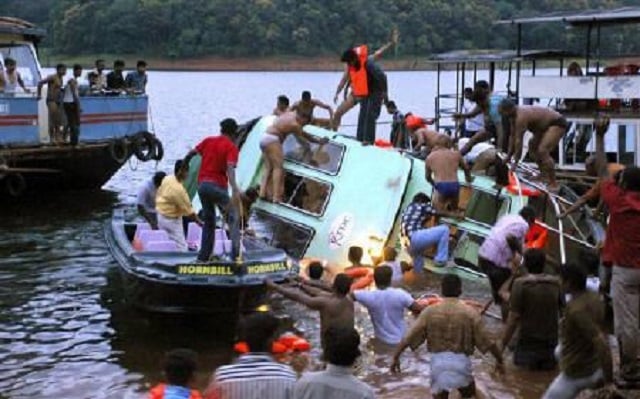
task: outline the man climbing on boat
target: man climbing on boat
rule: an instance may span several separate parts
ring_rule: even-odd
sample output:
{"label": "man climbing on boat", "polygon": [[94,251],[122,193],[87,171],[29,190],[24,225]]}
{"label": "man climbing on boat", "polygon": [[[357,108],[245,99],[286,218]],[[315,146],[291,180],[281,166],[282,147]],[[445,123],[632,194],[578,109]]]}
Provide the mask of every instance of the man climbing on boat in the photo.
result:
{"label": "man climbing on boat", "polygon": [[458,167],[462,168],[465,174],[465,180],[469,183],[473,181],[473,177],[468,166],[459,151],[452,149],[452,142],[451,138],[441,133],[435,143],[435,145],[428,156],[425,163],[425,169],[426,179],[434,188],[434,205],[437,211],[442,211],[447,210],[456,212],[459,208],[459,199],[460,185],[458,181]]}
{"label": "man climbing on boat", "polygon": [[301,144],[309,149],[309,142],[322,145],[327,143],[329,139],[325,137],[321,138],[317,138],[303,131],[303,126],[310,122],[309,116],[298,112],[289,111],[277,117],[273,124],[267,128],[260,141],[260,147],[262,151],[264,163],[263,178],[260,188],[260,198],[264,200],[275,202],[275,203],[282,202],[284,191],[284,173],[283,166],[284,158],[282,145],[289,134],[294,134]]}
{"label": "man climbing on boat", "polygon": [[444,211],[438,211],[431,206],[431,200],[429,196],[423,193],[417,193],[413,198],[412,202],[408,205],[402,216],[402,225],[401,229],[403,238],[408,244],[408,251],[413,260],[413,269],[416,274],[421,275],[424,267],[424,252],[430,247],[436,245],[437,249],[434,259],[436,266],[441,267],[445,266],[449,258],[449,227],[445,224],[436,225],[433,227],[423,228],[426,221],[434,217],[440,216],[457,218],[459,215],[452,212]]}
{"label": "man climbing on boat", "polygon": [[298,284],[298,288],[286,287],[276,284],[268,279],[264,280],[267,287],[281,294],[287,298],[303,304],[309,308],[320,312],[320,330],[322,342],[324,348],[324,336],[326,332],[330,327],[348,328],[354,328],[354,303],[349,294],[351,287],[352,279],[344,273],[339,273],[335,278],[333,284],[333,293],[328,293],[321,289],[313,287],[300,280]]}
{"label": "man climbing on boat", "polygon": [[432,148],[434,148],[439,137],[444,134],[429,129],[427,125],[430,121],[413,114],[408,114],[405,118],[405,126],[409,133],[409,139],[411,140],[414,150],[421,153],[425,157],[428,155]]}
{"label": "man climbing on boat", "polygon": [[[357,137],[359,141],[366,141],[372,144],[375,140],[375,123],[380,113],[382,103],[387,101],[387,80],[386,75],[376,62],[386,50],[397,44],[399,37],[398,29],[394,29],[391,34],[391,40],[371,55],[368,55],[368,47],[363,45],[345,50],[340,61],[346,63],[345,71],[336,91],[333,103],[337,103],[338,96],[344,89],[345,95],[344,101],[337,108],[331,125],[337,130],[340,125],[342,116],[360,102],[361,107],[358,122]],[[350,86],[351,92],[346,94]]]}
{"label": "man climbing on boat", "polygon": [[279,116],[285,113],[289,110],[290,101],[288,97],[285,95],[279,95],[277,98],[277,102],[276,106],[273,111],[272,114],[276,116]]}
{"label": "man climbing on boat", "polygon": [[[310,91],[303,91],[300,100],[296,102],[291,106],[290,110],[298,112],[309,117],[310,121],[310,124],[330,129],[332,129],[333,109],[328,105],[319,100],[312,97]],[[323,108],[329,112],[329,119],[323,118],[316,118],[313,114],[315,107]]]}
{"label": "man climbing on boat", "polygon": [[556,148],[569,127],[567,120],[558,112],[550,108],[534,106],[517,105],[512,99],[505,99],[500,104],[499,110],[501,115],[507,118],[510,127],[509,140],[509,151],[507,157],[507,163],[513,158],[515,167],[521,158],[523,147],[523,135],[528,130],[534,135],[529,142],[529,153],[538,165],[541,175],[547,177],[549,190],[559,190],[555,177],[554,161],[551,155],[551,151]]}

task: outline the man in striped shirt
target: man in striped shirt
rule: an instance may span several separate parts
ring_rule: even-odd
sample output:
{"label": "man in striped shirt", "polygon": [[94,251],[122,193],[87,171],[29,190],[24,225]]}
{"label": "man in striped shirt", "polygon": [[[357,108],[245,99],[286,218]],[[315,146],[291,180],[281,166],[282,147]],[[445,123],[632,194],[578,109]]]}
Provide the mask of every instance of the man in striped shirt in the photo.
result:
{"label": "man in striped shirt", "polygon": [[289,366],[276,362],[269,353],[272,342],[278,327],[278,320],[269,313],[256,313],[247,317],[241,324],[241,331],[240,338],[249,345],[249,352],[240,356],[233,364],[219,367],[215,372],[205,394],[205,399],[293,399],[293,391],[296,380],[296,374]]}

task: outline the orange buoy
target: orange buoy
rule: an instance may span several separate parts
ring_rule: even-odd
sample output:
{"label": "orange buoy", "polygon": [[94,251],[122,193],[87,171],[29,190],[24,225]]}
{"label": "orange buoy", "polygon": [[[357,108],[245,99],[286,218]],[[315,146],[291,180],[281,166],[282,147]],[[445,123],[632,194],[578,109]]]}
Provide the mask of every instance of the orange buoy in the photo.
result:
{"label": "orange buoy", "polygon": [[373,270],[368,267],[354,267],[347,269],[343,272],[354,280],[350,287],[352,291],[365,288],[369,286],[373,281]]}
{"label": "orange buoy", "polygon": [[518,185],[515,178],[513,172],[509,172],[508,178],[509,180],[509,184],[506,188],[506,190],[513,194],[519,195],[521,191],[523,196],[533,197],[537,197],[541,194],[539,190],[531,188],[520,183],[520,190],[518,189]]}

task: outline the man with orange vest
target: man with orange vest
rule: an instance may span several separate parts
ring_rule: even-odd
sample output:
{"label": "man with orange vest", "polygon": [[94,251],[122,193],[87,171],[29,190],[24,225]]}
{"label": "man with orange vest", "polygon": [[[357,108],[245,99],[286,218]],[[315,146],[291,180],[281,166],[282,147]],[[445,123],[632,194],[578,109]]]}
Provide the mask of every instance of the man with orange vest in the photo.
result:
{"label": "man with orange vest", "polygon": [[196,369],[196,359],[197,355],[194,351],[187,349],[176,349],[168,352],[165,362],[164,371],[167,382],[159,384],[152,388],[149,394],[149,399],[202,399],[201,394],[196,390],[190,389],[189,386],[193,381]]}
{"label": "man with orange vest", "polygon": [[350,82],[353,96],[359,100],[360,108],[356,138],[360,141],[371,144],[375,142],[375,138],[376,121],[380,114],[383,102],[386,103],[388,99],[387,88],[387,79],[386,75],[382,69],[375,61],[373,56],[369,56],[367,45],[362,45],[355,48],[351,48],[346,50],[341,57],[341,61],[347,64]]}

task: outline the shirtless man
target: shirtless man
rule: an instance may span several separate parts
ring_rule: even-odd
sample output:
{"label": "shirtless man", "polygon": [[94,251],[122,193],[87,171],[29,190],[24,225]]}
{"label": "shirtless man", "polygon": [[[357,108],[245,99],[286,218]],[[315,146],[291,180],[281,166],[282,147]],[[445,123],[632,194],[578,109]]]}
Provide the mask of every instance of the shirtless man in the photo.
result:
{"label": "shirtless man", "polygon": [[281,202],[284,190],[284,173],[283,166],[284,158],[282,144],[289,134],[293,134],[304,141],[303,146],[309,142],[320,144],[325,144],[330,140],[327,138],[317,138],[303,131],[303,126],[309,123],[309,117],[300,113],[290,111],[281,115],[274,121],[273,125],[269,126],[260,141],[260,145],[263,155],[264,164],[263,179],[260,188],[260,197],[264,200],[268,200],[269,186],[271,186],[272,202]]}
{"label": "shirtless man", "polygon": [[[341,123],[342,116],[352,109],[358,103],[358,99],[349,90],[350,85],[349,72],[349,67],[347,65],[337,88],[334,98],[334,104],[337,104],[340,93],[343,92],[344,98],[335,111],[332,118],[331,125],[335,131],[338,129]],[[394,28],[391,34],[391,40],[368,57],[374,61],[376,61],[381,58],[385,51],[397,44],[399,37],[399,31]]]}
{"label": "shirtless man", "polygon": [[[333,109],[328,105],[312,97],[310,91],[303,91],[302,93],[301,100],[296,102],[291,106],[290,110],[298,112],[309,117],[311,121],[310,124],[330,129],[332,129]],[[326,109],[329,114],[329,118],[316,118],[312,115],[315,107]]]}
{"label": "shirtless man", "polygon": [[534,135],[529,142],[529,152],[536,162],[542,175],[546,175],[549,180],[549,189],[558,190],[558,185],[555,179],[554,160],[549,153],[557,146],[569,127],[567,120],[560,113],[548,108],[536,106],[521,106],[509,99],[505,99],[500,104],[499,113],[508,119],[510,126],[509,150],[507,158],[507,163],[514,156],[514,167],[521,158],[523,147],[523,135],[528,130]]}
{"label": "shirtless man", "polygon": [[329,327],[337,327],[354,328],[354,303],[349,295],[352,279],[344,273],[336,274],[333,284],[333,292],[329,293],[320,289],[311,286],[302,281],[298,283],[298,289],[291,287],[285,287],[274,283],[268,279],[264,281],[267,287],[274,290],[287,298],[303,304],[309,308],[320,312],[320,330],[322,338]]}
{"label": "shirtless man", "polygon": [[60,130],[62,125],[61,117],[60,96],[63,83],[63,78],[68,70],[65,64],[58,64],[56,67],[56,73],[48,76],[37,84],[37,99],[41,98],[42,87],[47,83],[47,95],[46,102],[49,113],[49,134],[51,143],[59,143],[62,139]]}
{"label": "shirtless man", "polygon": [[434,205],[437,211],[449,210],[458,211],[459,193],[460,187],[457,174],[458,166],[462,168],[465,174],[465,180],[470,183],[473,179],[469,167],[459,151],[451,149],[452,141],[448,136],[441,134],[436,141],[435,145],[427,158],[425,163],[426,171],[426,179],[434,188]]}
{"label": "shirtless man", "polygon": [[289,109],[290,102],[288,97],[284,95],[280,95],[277,99],[277,104],[273,111],[273,115],[279,116],[287,112]]}

